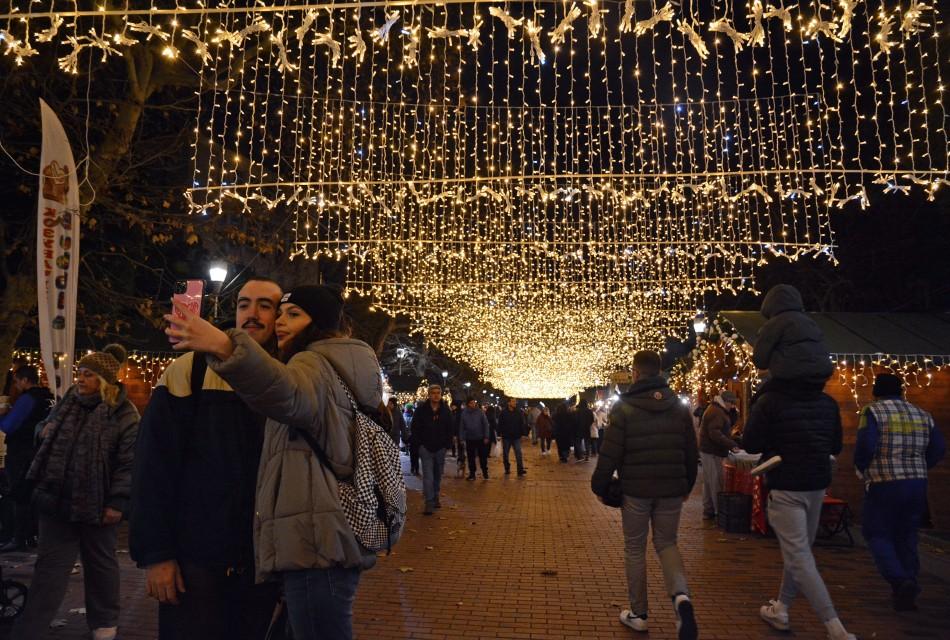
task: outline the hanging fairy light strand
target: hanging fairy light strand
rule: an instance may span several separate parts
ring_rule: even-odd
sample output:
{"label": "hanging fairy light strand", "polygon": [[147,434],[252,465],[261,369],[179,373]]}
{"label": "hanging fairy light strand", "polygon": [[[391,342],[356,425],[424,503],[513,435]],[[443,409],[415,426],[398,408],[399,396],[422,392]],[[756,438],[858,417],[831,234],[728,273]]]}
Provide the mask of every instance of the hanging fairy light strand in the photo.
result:
{"label": "hanging fairy light strand", "polygon": [[200,66],[203,95],[196,118],[193,185],[185,194],[195,214],[285,209],[293,212],[296,257],[345,260],[349,290],[371,296],[382,309],[409,314],[414,326],[446,351],[472,362],[501,389],[529,379],[527,368],[509,361],[533,359],[539,386],[547,373],[560,390],[582,388],[629,359],[632,345],[656,347],[686,324],[706,293],[754,290],[753,269],[770,257],[834,256],[830,214],[840,208],[865,209],[872,195],[921,192],[931,199],[948,183],[948,144],[941,64],[945,57],[941,15],[930,3],[857,0],[735,3],[731,0],[639,3],[613,0],[508,2],[493,1],[294,3],[244,7],[158,0],[100,11],[60,11],[60,2],[11,0],[0,20],[0,50],[23,65],[43,46],[57,45],[63,71],[76,73],[81,56],[107,57],[137,43],[154,43],[170,61],[183,56]]}

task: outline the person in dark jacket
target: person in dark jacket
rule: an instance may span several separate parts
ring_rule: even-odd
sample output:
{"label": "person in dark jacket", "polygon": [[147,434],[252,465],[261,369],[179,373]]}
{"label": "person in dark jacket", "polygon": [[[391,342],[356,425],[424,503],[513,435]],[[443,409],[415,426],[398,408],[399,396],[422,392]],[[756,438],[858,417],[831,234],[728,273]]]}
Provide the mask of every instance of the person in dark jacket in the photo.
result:
{"label": "person in dark jacket", "polygon": [[554,432],[554,423],[548,407],[543,407],[542,412],[538,415],[535,426],[537,436],[541,444],[541,452],[542,456],[549,455]]}
{"label": "person in dark jacket", "polygon": [[821,330],[815,322],[805,314],[801,293],[791,285],[781,284],[771,288],[763,300],[760,312],[767,320],[759,330],[754,347],[753,362],[760,369],[769,370],[771,377],[775,379],[819,382],[824,383],[833,373],[834,367]]}
{"label": "person in dark jacket", "polygon": [[560,403],[555,411],[553,419],[554,431],[553,435],[556,442],[559,461],[562,463],[567,463],[574,437],[574,427],[573,420],[566,403]]}
{"label": "person in dark jacket", "polygon": [[4,500],[4,533],[14,532],[9,541],[0,548],[0,552],[23,551],[35,535],[34,516],[28,500],[16,500],[15,504],[5,504],[13,501],[22,485],[35,453],[35,429],[49,414],[54,398],[49,389],[39,386],[39,375],[36,367],[22,364],[13,375],[14,387],[20,393],[11,410],[0,419],[0,429],[5,435],[5,442],[7,449],[5,469],[10,490],[9,500]]}
{"label": "person in dark jacket", "polygon": [[25,478],[33,483],[33,505],[39,517],[39,548],[29,597],[22,615],[17,619],[11,637],[15,640],[33,640],[44,636],[65,595],[71,571],[78,553],[82,559],[87,621],[93,640],[112,640],[116,637],[120,608],[120,575],[116,549],[118,524],[129,509],[132,470],[139,417],[117,376],[126,358],[126,350],[119,345],[109,345],[101,351],[85,355],[76,365],[78,373],[76,384],[69,388],[42,425],[42,441]]}
{"label": "person in dark jacket", "polygon": [[460,421],[460,442],[464,442],[467,450],[469,474],[467,480],[475,480],[476,460],[477,455],[484,479],[488,479],[488,450],[490,426],[486,415],[479,406],[476,398],[469,398],[466,403],[466,408],[462,410]]}
{"label": "person in dark jacket", "polygon": [[425,506],[424,515],[432,515],[435,509],[441,508],[440,497],[441,478],[443,474],[446,449],[450,447],[456,432],[453,415],[449,407],[442,399],[442,387],[436,383],[429,386],[429,398],[417,405],[410,428],[414,440],[418,443],[422,469]]}
{"label": "person in dark jacket", "polygon": [[919,572],[918,531],[926,506],[929,469],[933,467],[945,456],[946,448],[945,441],[931,414],[904,400],[902,380],[893,374],[882,373],[876,376],[873,386],[875,401],[862,410],[858,428],[854,459],[855,467],[867,484],[862,519],[862,532],[881,575],[892,587],[894,608],[898,611],[916,610],[916,599],[920,592],[917,576]]}
{"label": "person in dark jacket", "polygon": [[588,461],[590,457],[591,426],[595,423],[595,417],[589,406],[588,402],[585,398],[581,398],[573,415],[575,432],[574,443],[575,448],[574,453],[576,461],[581,462]]}
{"label": "person in dark jacket", "polygon": [[517,406],[517,398],[508,398],[506,408],[501,411],[498,421],[498,429],[502,438],[503,448],[503,461],[506,475],[510,474],[510,467],[509,452],[513,448],[515,452],[518,477],[526,476],[526,470],[523,463],[521,440],[525,433],[526,427],[526,418],[524,414]]}
{"label": "person in dark jacket", "polygon": [[778,598],[760,608],[760,617],[775,629],[790,629],[788,610],[798,592],[803,593],[825,626],[830,640],[853,640],[854,636],[846,631],[837,614],[828,591],[817,569],[811,547],[817,531],[825,492],[832,479],[831,455],[839,455],[842,448],[842,430],[839,408],[834,400],[822,391],[823,383],[812,380],[790,381],[773,378],[754,402],[743,435],[744,448],[751,453],[761,453],[763,461],[779,455],[782,463],[767,472],[767,481],[770,491],[768,502],[768,519],[779,541],[784,565],[784,572]]}
{"label": "person in dark jacket", "polygon": [[497,442],[498,420],[498,411],[496,406],[486,403],[484,410],[489,423],[489,436],[488,457],[491,458],[493,454],[492,452]]}
{"label": "person in dark jacket", "polygon": [[734,393],[724,389],[707,407],[702,416],[700,425],[699,448],[703,474],[703,519],[715,519],[718,509],[718,494],[722,491],[723,463],[729,452],[738,450],[738,444],[729,436],[731,429],[730,411],[736,406],[737,398]]}
{"label": "person in dark jacket", "polygon": [[696,640],[698,632],[682,559],[677,547],[677,536],[682,506],[695,484],[697,472],[697,445],[691,415],[661,375],[661,359],[655,351],[641,351],[635,354],[633,366],[634,383],[612,408],[597,464],[591,480],[592,491],[599,496],[605,496],[615,472],[619,474],[623,494],[622,517],[630,608],[621,612],[620,619],[623,624],[637,631],[647,631],[648,610],[646,560],[645,553],[648,534],[652,524],[654,546],[660,561],[668,594],[672,598],[679,640]]}
{"label": "person in dark jacket", "polygon": [[[158,382],[143,416],[134,471],[133,509],[130,521],[130,552],[139,567],[147,570],[146,590],[159,604],[159,640],[211,639],[224,640],[242,635],[264,637],[279,595],[274,583],[255,585],[253,535],[255,492],[266,418],[249,408],[223,379],[207,367],[206,358],[188,352],[171,363]],[[272,351],[276,346],[274,333],[281,288],[268,279],[251,279],[238,291],[235,326]]]}
{"label": "person in dark jacket", "polygon": [[399,446],[400,439],[403,434],[408,435],[406,422],[402,410],[395,397],[390,397],[387,403],[387,407],[390,414],[391,424],[390,435],[397,447]]}

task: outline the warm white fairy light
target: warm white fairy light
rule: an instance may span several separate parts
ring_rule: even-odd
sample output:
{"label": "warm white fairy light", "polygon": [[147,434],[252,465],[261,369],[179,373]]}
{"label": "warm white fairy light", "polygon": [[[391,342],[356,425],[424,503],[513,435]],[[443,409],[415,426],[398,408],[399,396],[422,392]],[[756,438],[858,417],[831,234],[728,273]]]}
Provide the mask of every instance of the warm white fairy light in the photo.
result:
{"label": "warm white fairy light", "polygon": [[[293,212],[298,257],[346,259],[349,288],[373,296],[383,309],[408,312],[419,329],[448,351],[476,361],[501,389],[520,376],[490,357],[493,345],[515,353],[533,353],[525,342],[533,330],[541,344],[588,343],[580,327],[571,338],[551,327],[576,326],[577,317],[596,316],[598,345],[575,357],[577,376],[560,371],[556,356],[535,363],[566,388],[593,382],[636,344],[656,344],[665,330],[686,326],[702,294],[751,288],[753,268],[770,256],[832,255],[831,209],[869,206],[869,189],[898,195],[920,188],[931,198],[948,180],[947,114],[943,102],[941,15],[930,3],[809,0],[797,3],[734,0],[535,2],[480,0],[382,5],[351,2],[236,8],[155,0],[148,10],[60,11],[42,0],[0,16],[2,50],[23,63],[23,47],[59,44],[64,70],[77,73],[80,56],[110,53],[133,42],[156,41],[166,56],[200,63],[202,87],[212,95],[200,105],[195,130],[195,178],[187,195],[195,213],[286,208]],[[509,322],[504,331],[471,331],[451,315],[462,313],[473,323]],[[616,311],[642,324],[630,337],[613,318]],[[106,16],[123,25],[119,33],[106,33]],[[500,317],[492,302],[513,310]]]}

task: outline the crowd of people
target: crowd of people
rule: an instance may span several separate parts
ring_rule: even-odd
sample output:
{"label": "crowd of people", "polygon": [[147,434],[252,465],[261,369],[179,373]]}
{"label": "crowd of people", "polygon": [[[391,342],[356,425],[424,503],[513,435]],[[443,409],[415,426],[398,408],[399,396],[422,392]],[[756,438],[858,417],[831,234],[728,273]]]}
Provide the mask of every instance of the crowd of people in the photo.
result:
{"label": "crowd of people", "polygon": [[[446,456],[455,457],[460,477],[489,479],[488,457],[501,455],[505,475],[528,476],[526,441],[544,457],[556,451],[560,464],[596,462],[590,486],[605,504],[621,508],[629,602],[620,622],[637,632],[648,630],[646,542],[651,529],[680,639],[697,638],[699,625],[677,539],[682,507],[703,470],[703,517],[717,515],[723,459],[740,449],[776,461],[767,472],[769,523],[779,542],[784,571],[776,597],[759,609],[761,620],[779,630],[791,629],[789,610],[798,593],[804,595],[834,640],[854,639],[839,618],[811,551],[834,459],[842,450],[840,408],[823,389],[831,370],[820,329],[804,314],[799,292],[783,284],[769,292],[762,305],[764,324],[753,357],[765,380],[753,397],[741,436],[735,433],[738,397],[725,388],[700,412],[698,434],[690,410],[670,388],[657,353],[643,350],[633,357],[633,385],[613,403],[561,402],[554,408],[509,397],[500,408],[471,397],[449,404],[440,385],[430,385],[427,398],[405,409],[393,400],[384,405],[381,370],[372,347],[351,337],[340,290],[327,286],[299,286],[285,293],[272,279],[252,278],[238,291],[235,329],[221,330],[183,307],[167,317],[167,333],[184,353],[165,370],[141,418],[119,380],[127,352],[114,344],[79,359],[77,382],[58,401],[41,385],[36,367],[21,364],[10,377],[0,423],[7,444],[6,485],[0,511],[1,552],[37,547],[30,597],[11,634],[15,640],[41,637],[61,604],[76,557],[82,560],[87,620],[93,640],[114,640],[118,630],[120,590],[116,545],[119,522],[128,519],[131,557],[146,574],[147,594],[157,602],[160,640],[280,637],[281,624],[298,639],[352,638],[352,608],[362,572],[375,564],[377,556],[358,540],[339,492],[356,469],[355,432],[358,412],[383,426],[385,441],[404,445],[412,474],[423,475],[424,516],[439,510]],[[945,456],[945,443],[930,414],[905,400],[900,378],[880,372],[873,385],[875,400],[861,411],[854,459],[855,471],[866,484],[863,533],[880,574],[891,584],[895,610],[914,610],[920,592],[917,529],[926,508],[927,472]]]}

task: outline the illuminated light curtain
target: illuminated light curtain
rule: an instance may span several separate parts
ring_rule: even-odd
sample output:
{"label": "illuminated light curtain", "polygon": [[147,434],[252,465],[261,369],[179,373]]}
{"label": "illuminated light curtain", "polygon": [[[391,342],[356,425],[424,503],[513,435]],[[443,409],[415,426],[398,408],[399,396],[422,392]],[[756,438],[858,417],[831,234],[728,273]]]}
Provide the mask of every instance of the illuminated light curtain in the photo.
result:
{"label": "illuminated light curtain", "polygon": [[[291,210],[298,257],[345,259],[350,290],[370,295],[386,310],[409,313],[415,327],[448,352],[471,361],[500,389],[524,388],[530,369],[574,390],[602,379],[611,366],[627,362],[633,346],[659,346],[664,335],[684,329],[704,293],[753,289],[753,268],[770,256],[834,255],[829,213],[840,208],[864,209],[872,193],[935,195],[948,181],[947,113],[942,103],[945,25],[935,6],[913,0],[776,3],[691,0],[676,6],[662,2],[453,2],[374,6],[346,2],[247,7],[236,1],[217,7],[158,1],[79,16],[60,3],[32,2],[4,16],[6,53],[28,63],[35,47],[58,42],[63,70],[75,73],[80,55],[111,56],[129,41],[161,41],[166,56],[200,66],[203,96],[196,116],[193,184],[187,195],[196,215],[261,208]],[[563,358],[537,356],[559,345],[577,350]],[[497,351],[537,362],[537,366],[495,357]]]}

